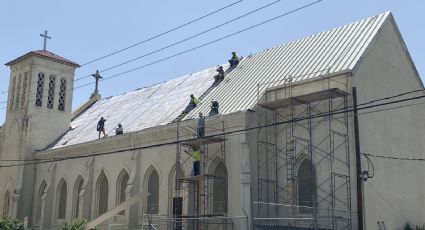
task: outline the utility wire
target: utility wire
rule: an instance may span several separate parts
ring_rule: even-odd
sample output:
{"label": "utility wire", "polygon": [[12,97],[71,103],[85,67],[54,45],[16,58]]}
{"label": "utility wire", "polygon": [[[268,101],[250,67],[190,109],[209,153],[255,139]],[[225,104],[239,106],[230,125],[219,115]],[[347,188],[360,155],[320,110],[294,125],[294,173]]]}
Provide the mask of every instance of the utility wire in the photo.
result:
{"label": "utility wire", "polygon": [[[157,60],[140,66],[120,73],[112,75],[108,77],[104,77],[101,81],[103,81],[118,77],[147,67],[176,57],[180,56],[184,54],[189,53],[209,45],[216,43],[220,41],[250,30],[281,18],[304,9],[313,6],[325,0],[318,0],[294,9],[256,24],[245,28],[236,32],[231,33],[227,35],[208,42],[202,44],[194,47]],[[91,82],[89,83],[83,84],[72,88],[66,91],[71,91],[71,90],[80,88],[95,84],[95,82]],[[1,109],[6,109],[7,106],[0,108]]]}
{"label": "utility wire", "polygon": [[387,159],[393,160],[408,161],[425,161],[425,158],[412,158],[399,156],[399,157],[394,156],[390,156],[380,155],[369,153],[363,153],[363,155],[372,157],[376,158]]}
{"label": "utility wire", "polygon": [[[45,159],[40,159],[46,161],[36,162],[30,162],[21,164],[7,165],[0,165],[0,167],[12,167],[26,165],[44,163],[54,162],[68,160],[72,159],[85,158],[93,156],[106,155],[123,152],[130,151],[147,149],[166,146],[170,145],[179,144],[184,142],[198,140],[198,138],[191,138],[186,140],[172,141],[164,143],[130,148],[123,150],[112,151],[92,154],[81,156],[65,157],[61,158]],[[218,137],[224,135],[239,134],[237,133],[251,131],[263,128],[279,125],[311,119],[329,116],[332,115],[351,112],[354,110],[352,109],[348,109],[344,111],[332,112],[326,112],[317,114],[313,116],[302,117],[280,122],[276,122],[271,124],[264,125],[247,128],[226,132],[219,134],[206,136],[205,138]],[[377,105],[369,106],[362,107],[357,109],[358,111],[371,108],[390,104],[399,103],[400,99],[399,101],[395,101],[387,103],[382,103]],[[406,101],[409,99],[404,99],[402,100]],[[413,100],[417,98],[416,97],[411,99]]]}
{"label": "utility wire", "polygon": [[[87,62],[81,65],[80,67],[84,67],[85,66],[104,59],[125,51],[145,43],[150,41],[161,37],[167,34],[185,27],[196,22],[213,15],[224,10],[242,2],[244,0],[239,0],[230,4],[218,9],[211,12],[207,14],[195,19],[178,26],[146,39],[121,49],[105,55],[94,59]],[[73,68],[70,69],[56,74],[61,74],[72,70]],[[4,94],[8,92],[9,91],[4,91],[0,93],[0,95]],[[36,82],[31,82],[34,83]]]}

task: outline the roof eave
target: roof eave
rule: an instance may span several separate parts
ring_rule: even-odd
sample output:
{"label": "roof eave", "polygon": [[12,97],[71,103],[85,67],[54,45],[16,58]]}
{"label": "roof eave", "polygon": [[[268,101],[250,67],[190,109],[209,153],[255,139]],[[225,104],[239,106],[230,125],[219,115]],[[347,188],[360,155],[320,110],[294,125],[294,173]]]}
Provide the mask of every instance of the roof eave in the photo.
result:
{"label": "roof eave", "polygon": [[11,66],[23,60],[32,56],[34,56],[38,57],[43,58],[57,62],[67,65],[77,68],[82,67],[78,64],[73,62],[69,62],[61,60],[60,60],[46,56],[30,52],[13,60],[5,64],[7,66]]}

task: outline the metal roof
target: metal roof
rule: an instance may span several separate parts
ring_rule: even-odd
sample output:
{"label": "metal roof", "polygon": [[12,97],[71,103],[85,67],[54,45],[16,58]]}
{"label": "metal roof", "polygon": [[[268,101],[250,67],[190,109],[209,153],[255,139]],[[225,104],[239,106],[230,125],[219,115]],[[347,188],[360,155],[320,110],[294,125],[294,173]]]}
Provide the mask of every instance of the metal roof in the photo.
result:
{"label": "metal roof", "polygon": [[[262,93],[267,88],[276,86],[282,83],[286,77],[291,76],[297,81],[306,80],[327,74],[337,73],[353,69],[370,43],[384,23],[391,14],[390,11],[382,14],[353,23],[313,35],[276,47],[255,54],[243,59],[236,69],[226,76],[226,80],[217,88],[206,96],[204,101],[210,101],[214,99],[220,102],[220,113],[224,114],[240,110],[253,108],[257,102],[259,92]],[[203,103],[200,107],[190,113],[188,118],[195,118],[197,113],[201,111],[205,114],[209,112],[209,103]]]}
{"label": "metal roof", "polygon": [[[253,108],[257,102],[258,91],[263,92],[266,88],[276,86],[289,75],[295,77],[294,81],[306,80],[320,76],[344,71],[352,70],[383,24],[392,13],[387,12],[382,14],[347,25],[303,38],[299,40],[263,51],[243,59],[237,67],[227,74],[223,82],[208,92],[203,99],[203,103],[191,112],[185,119],[195,118],[200,111],[207,115],[210,109],[210,101],[214,99],[220,102],[220,113],[224,114]],[[125,132],[135,131],[172,122],[184,109],[189,101],[189,95],[193,94],[198,97],[208,90],[214,82],[215,67],[152,86],[101,100],[97,102],[71,122],[72,130],[68,131],[53,147],[60,147],[85,142],[97,139],[96,124],[102,115],[106,120],[106,132],[110,135],[115,135],[112,128],[119,123],[123,125]],[[261,84],[271,82],[271,84]]]}
{"label": "metal roof", "polygon": [[35,51],[32,51],[25,54],[5,64],[6,66],[10,66],[28,57],[33,56],[43,57],[66,64],[70,65],[74,67],[80,67],[80,65],[74,62],[55,54],[49,51],[45,50],[39,50]]}

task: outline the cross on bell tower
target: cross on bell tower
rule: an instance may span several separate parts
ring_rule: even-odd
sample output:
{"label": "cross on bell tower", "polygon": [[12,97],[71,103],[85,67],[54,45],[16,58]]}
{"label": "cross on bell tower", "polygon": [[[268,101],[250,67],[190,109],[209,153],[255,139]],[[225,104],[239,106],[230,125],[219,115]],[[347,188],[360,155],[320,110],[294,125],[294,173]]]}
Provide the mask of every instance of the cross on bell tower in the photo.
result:
{"label": "cross on bell tower", "polygon": [[99,72],[99,70],[96,70],[96,73],[91,75],[95,78],[96,83],[95,81],[95,89],[91,96],[92,97],[93,97],[97,95],[99,91],[98,90],[98,86],[99,80],[103,78],[103,76],[102,78]]}
{"label": "cross on bell tower", "polygon": [[40,36],[44,38],[44,43],[43,50],[46,50],[47,43],[47,39],[52,39],[50,38],[52,37],[48,36],[48,32],[49,31],[45,30],[44,34],[40,34]]}

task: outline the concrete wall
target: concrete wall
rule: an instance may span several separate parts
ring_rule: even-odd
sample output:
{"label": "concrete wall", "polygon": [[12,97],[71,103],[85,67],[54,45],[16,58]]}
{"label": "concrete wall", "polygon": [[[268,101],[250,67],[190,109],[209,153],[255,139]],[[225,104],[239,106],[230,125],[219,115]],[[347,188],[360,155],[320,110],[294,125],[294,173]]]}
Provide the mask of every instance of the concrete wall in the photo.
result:
{"label": "concrete wall", "polygon": [[[383,159],[371,157],[375,170],[375,176],[364,183],[364,201],[366,229],[378,229],[377,222],[385,221],[386,229],[400,229],[406,221],[412,224],[424,224],[425,206],[423,199],[425,195],[425,165],[420,162],[413,162]],[[367,50],[353,76],[353,85],[357,87],[359,104],[368,101],[424,88],[395,26],[391,16],[380,31],[372,44]],[[375,110],[401,106],[421,102],[416,100],[404,103],[399,103],[382,107],[364,110],[359,112],[360,145],[362,153],[368,153],[387,156],[421,158],[425,156],[424,151],[425,143],[423,138],[425,134],[425,124],[423,120],[425,113],[425,105],[419,105],[367,114],[363,113]],[[363,159],[363,170],[371,170]],[[407,95],[398,99],[421,95],[421,93]]]}
{"label": "concrete wall", "polygon": [[[117,204],[117,180],[121,171],[126,170],[130,177],[126,191],[128,199],[139,192],[147,190],[148,176],[152,170],[157,170],[159,177],[159,214],[154,216],[154,220],[161,224],[161,229],[169,227],[163,218],[171,216],[172,197],[176,195],[174,191],[175,181],[176,144],[171,144],[150,148],[145,147],[154,144],[168,143],[175,140],[175,123],[167,126],[154,128],[150,130],[110,137],[94,141],[89,144],[71,146],[42,152],[35,156],[40,159],[47,158],[54,156],[61,157],[82,155],[82,158],[50,163],[36,164],[36,179],[34,187],[34,200],[31,220],[37,230],[43,224],[43,229],[57,229],[65,220],[57,220],[58,204],[58,186],[61,179],[66,181],[68,190],[67,195],[66,220],[72,219],[72,213],[74,209],[73,194],[75,182],[80,175],[84,180],[83,191],[80,195],[84,209],[82,217],[90,220],[96,217],[96,185],[99,175],[103,172],[108,179],[109,186],[108,205],[108,210],[113,209]],[[243,186],[243,173],[250,173],[241,161],[247,153],[243,146],[245,133],[241,132],[226,136],[226,154],[225,163],[228,175],[228,216],[235,217],[233,220],[235,229],[244,229],[246,225],[243,208],[249,213],[249,179]],[[126,214],[127,223],[121,218],[112,218],[108,223],[119,223],[128,225],[132,228],[140,227],[142,222],[147,223],[148,221],[144,215],[146,208],[146,200],[127,209]],[[232,115],[227,118],[219,117],[206,120],[207,127],[205,135],[220,134],[221,120],[232,127],[224,131],[228,132],[241,129],[242,118],[238,115]],[[36,222],[37,192],[43,180],[49,184],[43,212],[43,223]],[[210,156],[207,165],[206,172],[211,173],[222,159],[220,155],[220,143],[207,145]],[[192,175],[193,159],[182,151],[182,170],[187,178]],[[188,200],[194,195],[187,191],[187,185],[183,185],[183,189],[179,196],[184,196],[184,215],[190,214]],[[190,121],[180,127],[181,138],[193,138],[193,128],[188,129],[184,126],[194,126],[196,122]],[[99,154],[103,152],[109,152],[111,154],[88,157],[83,155]],[[162,140],[150,141],[150,137],[155,137],[162,134]],[[229,119],[240,119],[239,123],[227,123]],[[142,147],[142,149],[124,150],[135,146]],[[211,208],[213,201],[211,196],[208,201]],[[111,153],[111,149],[119,150],[119,152]]]}
{"label": "concrete wall", "polygon": [[[2,148],[1,159],[16,160],[20,161],[4,163],[7,164],[16,164],[22,163],[22,160],[32,160],[35,151],[45,148],[69,128],[71,113],[73,79],[74,77],[75,67],[73,67],[35,56],[31,56],[11,66],[9,91],[15,94],[9,93],[8,108],[6,115],[6,121],[2,130],[4,137],[2,144]],[[10,214],[22,219],[27,216],[31,216],[32,202],[32,192],[35,175],[34,165],[24,165],[26,166],[1,168],[0,172],[2,176],[0,179],[0,184],[4,185],[13,183],[12,205]],[[37,77],[39,72],[45,73],[45,77],[43,97],[43,106],[39,107],[35,106],[35,101],[37,86]],[[66,100],[66,111],[58,111],[57,106],[58,106],[60,81],[62,77],[67,79],[68,85],[67,84]],[[55,95],[54,108],[49,110],[46,106],[47,102],[50,75],[56,75]],[[25,76],[29,77],[25,82]],[[14,87],[12,81],[16,82]],[[12,97],[14,106],[12,108]]]}

